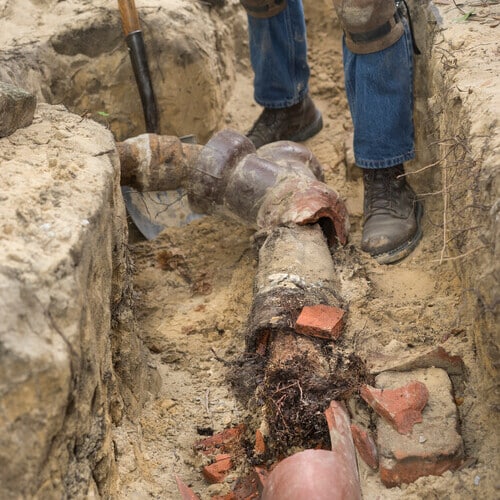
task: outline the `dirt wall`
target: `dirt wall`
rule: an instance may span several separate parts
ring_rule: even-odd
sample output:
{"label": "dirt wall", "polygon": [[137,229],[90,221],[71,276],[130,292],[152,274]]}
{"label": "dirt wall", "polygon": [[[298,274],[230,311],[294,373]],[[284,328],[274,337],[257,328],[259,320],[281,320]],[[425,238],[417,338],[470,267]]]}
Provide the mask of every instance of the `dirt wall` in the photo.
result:
{"label": "dirt wall", "polygon": [[431,2],[413,1],[412,7],[417,39],[422,55],[417,57],[416,105],[417,145],[419,166],[415,176],[434,224],[440,227],[439,260],[444,265],[452,265],[462,281],[461,319],[463,323],[472,325],[479,362],[486,380],[497,384],[500,357],[499,348],[498,311],[500,283],[500,229],[498,220],[500,159],[498,118],[500,109],[500,102],[497,87],[500,64],[489,56],[498,48],[494,9],[486,5],[475,10],[471,17],[465,14],[473,11],[465,7],[461,11],[454,6],[435,5]]}
{"label": "dirt wall", "polygon": [[[30,0],[13,1],[9,0],[3,8],[6,28],[0,39],[4,46],[0,54],[0,80],[18,85],[36,94],[39,100],[56,104],[63,103],[72,111],[93,118],[111,129],[118,140],[145,132],[141,103],[126,45],[117,4],[103,0],[85,0],[81,2],[48,0],[34,6]],[[236,67],[245,48],[244,13],[236,0],[229,2],[224,10],[214,14],[208,3],[183,0],[136,2],[148,56],[148,61],[160,116],[160,131],[165,134],[180,135],[195,134],[200,141],[206,141],[221,125],[222,110],[234,83]]]}

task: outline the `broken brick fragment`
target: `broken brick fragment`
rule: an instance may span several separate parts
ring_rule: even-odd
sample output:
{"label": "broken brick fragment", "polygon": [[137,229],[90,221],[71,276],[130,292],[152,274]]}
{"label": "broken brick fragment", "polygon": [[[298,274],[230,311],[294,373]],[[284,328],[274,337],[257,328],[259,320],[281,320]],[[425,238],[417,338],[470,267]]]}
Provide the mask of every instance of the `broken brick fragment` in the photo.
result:
{"label": "broken brick fragment", "polygon": [[258,429],[256,432],[254,449],[254,453],[257,455],[262,455],[265,453],[266,449],[265,441],[262,432]]}
{"label": "broken brick fragment", "polygon": [[377,389],[366,385],[362,386],[360,392],[361,396],[374,410],[379,415],[384,418],[401,434],[411,434],[414,424],[422,421],[422,411],[428,401],[429,393],[425,385],[421,382],[416,381],[412,381],[404,386],[393,389]]}
{"label": "broken brick fragment", "polygon": [[429,395],[428,402],[423,411],[423,422],[415,424],[412,434],[406,435],[399,434],[383,417],[377,420],[377,441],[379,453],[379,467],[381,479],[385,486],[392,487],[412,482],[420,477],[430,475],[440,475],[449,470],[455,470],[462,464],[464,452],[462,439],[458,431],[458,419],[457,410],[453,399],[451,382],[445,370],[434,368],[425,368],[406,373],[402,372],[384,372],[376,377],[376,386],[385,392],[416,380],[426,385]]}
{"label": "broken brick fragment", "polygon": [[326,339],[336,339],[340,336],[343,326],[343,322],[344,310],[335,307],[326,305],[316,305],[312,306],[304,306],[297,320],[295,328],[296,332],[305,335],[318,337]]}
{"label": "broken brick fragment", "polygon": [[184,483],[178,475],[175,475],[175,478],[177,486],[178,487],[181,498],[181,500],[199,500],[199,497],[195,494],[193,490]]}
{"label": "broken brick fragment", "polygon": [[386,371],[396,371],[400,372],[409,371],[421,368],[428,368],[433,367],[445,369],[449,375],[463,375],[465,370],[464,362],[460,356],[449,354],[443,346],[422,346],[409,348],[407,344],[393,339],[390,343],[374,352],[368,353],[366,361],[369,369],[371,373],[376,374]]}
{"label": "broken brick fragment", "polygon": [[202,472],[205,478],[209,483],[213,484],[222,482],[229,471],[233,467],[232,459],[230,454],[221,454],[216,456],[215,462],[202,468]]}
{"label": "broken brick fragment", "polygon": [[354,443],[355,446],[360,456],[366,464],[374,470],[377,470],[378,466],[378,452],[374,440],[369,432],[356,424],[351,424],[351,431]]}
{"label": "broken brick fragment", "polygon": [[221,432],[200,440],[195,443],[194,447],[195,451],[199,451],[205,455],[214,455],[222,453],[227,453],[232,451],[236,445],[238,445],[242,438],[246,428],[244,424],[238,424],[240,425],[226,429]]}

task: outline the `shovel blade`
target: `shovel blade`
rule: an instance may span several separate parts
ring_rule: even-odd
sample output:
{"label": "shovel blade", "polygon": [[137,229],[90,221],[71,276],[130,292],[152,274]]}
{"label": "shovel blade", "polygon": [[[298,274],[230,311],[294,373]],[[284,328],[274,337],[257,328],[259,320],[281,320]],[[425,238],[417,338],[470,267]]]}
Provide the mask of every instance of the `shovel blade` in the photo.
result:
{"label": "shovel blade", "polygon": [[167,227],[181,227],[198,218],[204,215],[195,213],[190,209],[185,190],[181,189],[170,191],[165,191],[139,192],[128,186],[122,186],[122,193],[128,213],[134,224],[140,232],[146,239],[151,240]]}

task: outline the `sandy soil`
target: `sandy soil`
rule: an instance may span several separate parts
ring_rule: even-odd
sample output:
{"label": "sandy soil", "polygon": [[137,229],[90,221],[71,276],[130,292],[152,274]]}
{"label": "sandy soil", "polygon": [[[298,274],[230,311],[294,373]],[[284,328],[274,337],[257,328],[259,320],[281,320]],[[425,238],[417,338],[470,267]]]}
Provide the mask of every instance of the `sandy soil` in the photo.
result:
{"label": "sandy soil", "polygon": [[[178,498],[173,475],[178,475],[204,499],[228,492],[237,475],[231,474],[223,484],[208,486],[201,474],[202,458],[193,452],[193,445],[208,428],[216,432],[246,420],[246,410],[234,396],[225,378],[227,368],[221,360],[234,360],[244,351],[243,331],[252,298],[252,282],[257,263],[252,231],[234,222],[212,217],[206,217],[181,228],[169,228],[154,241],[138,243],[131,246],[136,267],[135,283],[139,329],[158,364],[164,382],[160,397],[149,403],[136,429],[118,429],[116,440],[123,497],[128,498]],[[362,197],[361,180],[345,168],[351,125],[343,88],[339,31],[313,9],[309,9],[310,60],[312,68],[311,92],[324,115],[325,129],[307,144],[323,164],[328,184],[345,198],[350,212],[352,227],[349,245],[335,252],[333,258],[342,284],[341,295],[349,305],[348,322],[341,342],[343,346],[354,350],[363,357],[395,339],[412,347],[443,342],[450,352],[462,356],[468,368],[467,379],[454,380],[468,462],[462,470],[439,477],[422,478],[412,485],[386,490],[376,475],[361,464],[364,498],[497,498],[494,472],[489,465],[495,458],[495,445],[487,438],[491,428],[487,409],[476,399],[478,375],[468,321],[461,312],[462,300],[459,284],[448,263],[438,263],[442,233],[427,215],[424,219],[424,239],[414,253],[403,262],[389,267],[378,265],[359,250]],[[245,132],[261,110],[252,101],[251,71],[243,60],[236,87],[226,110],[226,125]],[[433,210],[439,210],[439,203],[430,201]]]}
{"label": "sandy soil", "polygon": [[[176,473],[204,499],[227,492],[246,465],[242,459],[237,471],[229,475],[223,484],[209,486],[202,477],[201,468],[205,460],[193,451],[193,444],[209,432],[217,432],[247,420],[249,411],[234,395],[226,379],[228,362],[236,360],[244,351],[243,333],[252,300],[253,279],[257,265],[257,253],[252,230],[233,221],[205,216],[185,226],[166,229],[155,241],[130,243],[135,270],[135,309],[138,331],[151,353],[162,379],[161,394],[148,402],[141,417],[136,422],[125,422],[115,430],[114,439],[120,478],[120,498],[135,499],[151,498],[174,499],[179,497],[174,478]],[[307,2],[311,73],[311,93],[322,112],[325,125],[322,132],[306,143],[324,166],[327,183],[345,199],[349,210],[352,229],[348,246],[335,250],[333,257],[341,284],[340,294],[349,307],[348,320],[341,342],[343,349],[354,351],[364,358],[396,339],[408,348],[443,343],[450,353],[461,355],[468,369],[464,378],[453,379],[467,458],[461,471],[438,477],[422,478],[412,485],[388,490],[380,483],[377,474],[360,464],[365,499],[393,499],[498,498],[500,486],[493,466],[497,461],[497,440],[493,411],[477,396],[488,391],[489,387],[482,386],[470,321],[465,312],[464,296],[450,262],[440,262],[443,235],[439,223],[442,209],[439,197],[425,196],[424,238],[414,253],[401,263],[388,267],[379,265],[360,251],[362,203],[362,186],[358,172],[349,168],[352,127],[344,92],[339,31],[315,2]],[[0,14],[10,20],[9,30],[0,31],[0,41],[22,47],[31,45],[37,30],[46,36],[37,10],[28,8],[30,3],[42,7],[51,3],[47,0],[23,0],[18,2],[0,2]],[[224,111],[224,125],[243,132],[247,130],[261,110],[252,100],[252,76],[247,59],[242,58],[235,87]],[[58,7],[63,14],[50,13],[45,25],[56,26],[71,3],[60,1]],[[492,56],[478,45],[469,55],[488,62]],[[13,37],[19,20],[33,28]],[[354,404],[354,419],[366,422],[367,415]],[[419,187],[425,184],[426,176],[414,176]],[[495,18],[490,18],[484,30],[494,29]],[[467,25],[463,24],[464,38],[469,37]],[[82,5],[93,5],[90,0],[82,0]],[[452,4],[446,0],[440,0],[439,4]]]}

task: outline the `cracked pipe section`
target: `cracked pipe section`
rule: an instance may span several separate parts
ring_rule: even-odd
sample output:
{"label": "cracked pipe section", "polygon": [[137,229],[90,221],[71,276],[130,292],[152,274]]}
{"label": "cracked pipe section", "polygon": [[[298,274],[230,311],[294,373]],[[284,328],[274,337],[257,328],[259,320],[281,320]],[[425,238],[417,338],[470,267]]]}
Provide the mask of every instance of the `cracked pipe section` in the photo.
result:
{"label": "cracked pipe section", "polygon": [[307,498],[318,500],[361,500],[361,491],[354,447],[349,426],[349,417],[343,405],[333,400],[330,406],[325,413],[330,431],[332,451],[308,449],[290,456],[282,461],[274,468],[266,482],[262,495],[262,500],[301,500]]}
{"label": "cracked pipe section", "polygon": [[197,212],[209,214],[219,212],[233,215],[260,230],[267,232],[274,227],[292,224],[305,225],[320,222],[331,247],[337,241],[346,244],[349,225],[346,207],[335,192],[322,182],[323,176],[321,166],[309,150],[302,145],[287,141],[281,141],[264,146],[257,151],[248,138],[232,130],[223,130],[213,136],[205,146],[182,143],[177,137],[146,134],[132,138],[117,144],[122,170],[121,183],[142,191],[155,190],[170,190],[182,187],[186,189],[191,207]]}

